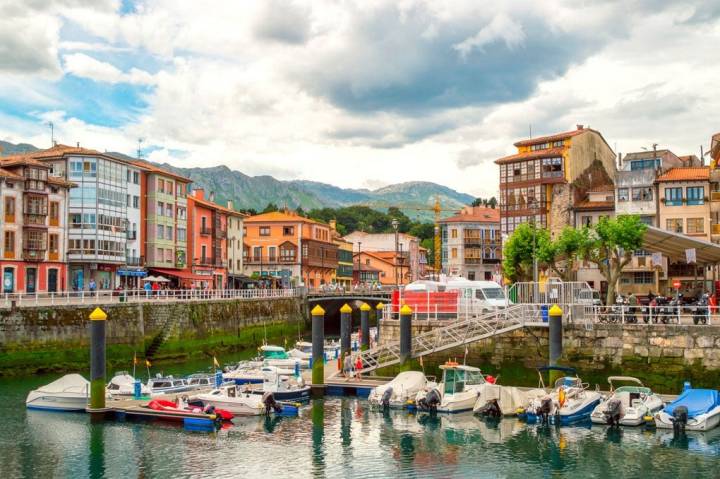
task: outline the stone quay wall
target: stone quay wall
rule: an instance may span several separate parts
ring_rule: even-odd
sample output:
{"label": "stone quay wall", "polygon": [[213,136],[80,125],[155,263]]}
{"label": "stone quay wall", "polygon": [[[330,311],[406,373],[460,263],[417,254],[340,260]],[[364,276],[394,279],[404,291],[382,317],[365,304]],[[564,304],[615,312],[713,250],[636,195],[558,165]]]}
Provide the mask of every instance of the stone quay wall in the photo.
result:
{"label": "stone quay wall", "polygon": [[[628,375],[638,377],[648,384],[657,387],[663,392],[676,392],[685,380],[690,380],[696,386],[717,388],[720,384],[720,326],[594,324],[591,330],[584,325],[565,323],[563,333],[563,354],[560,364],[576,367],[581,373],[581,377],[606,388],[608,375]],[[537,376],[533,368],[547,363],[549,350],[549,329],[545,327],[526,327],[468,345],[467,363],[501,373],[506,366],[515,370],[512,376],[522,376],[519,381],[536,383]],[[425,364],[435,365],[440,364],[449,358],[464,358],[465,346],[437,353],[424,359]],[[381,342],[399,341],[399,321],[382,321],[380,333]],[[412,325],[414,335],[439,327],[443,322],[417,322]],[[516,369],[527,369],[529,374],[519,373]]]}
{"label": "stone quay wall", "polygon": [[[129,304],[113,304],[102,307],[108,316],[106,329],[109,360],[115,355],[133,355],[135,350],[141,358],[146,347],[164,330],[163,344],[158,351],[160,356],[176,353],[180,356],[192,356],[194,348],[201,349],[208,346],[229,349],[242,349],[242,342],[262,341],[264,333],[279,332],[292,337],[305,329],[306,306],[303,298],[282,298],[255,300],[225,300],[189,302],[156,302]],[[0,375],[4,369],[22,368],[24,361],[34,364],[42,370],[65,370],[55,364],[65,361],[71,363],[87,356],[90,338],[88,317],[95,306],[25,307],[13,310],[0,310]]]}

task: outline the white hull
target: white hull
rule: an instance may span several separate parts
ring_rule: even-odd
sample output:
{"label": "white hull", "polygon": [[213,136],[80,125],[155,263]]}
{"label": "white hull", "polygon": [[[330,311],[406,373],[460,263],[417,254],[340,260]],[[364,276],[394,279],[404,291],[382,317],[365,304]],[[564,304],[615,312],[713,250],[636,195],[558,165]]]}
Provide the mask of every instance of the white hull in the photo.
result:
{"label": "white hull", "polygon": [[202,399],[203,405],[211,405],[217,408],[226,410],[236,415],[244,415],[249,416],[256,415],[260,415],[264,413],[265,409],[261,401],[236,401],[228,399],[227,400],[219,399]]}
{"label": "white hull", "polygon": [[389,407],[394,408],[406,408],[409,403],[414,403],[419,393],[429,387],[436,388],[435,382],[429,382],[423,373],[415,371],[411,371],[401,373],[388,383],[377,387],[372,390],[368,396],[368,400],[371,406],[381,407],[383,396],[390,388],[392,393],[389,399]]}
{"label": "white hull", "polygon": [[[625,426],[638,426],[645,423],[644,417],[647,415],[653,415],[664,407],[661,399],[655,395],[651,395],[643,404],[632,407],[627,407],[623,404],[623,416],[619,424]],[[596,424],[607,424],[604,413],[606,411],[608,402],[616,396],[613,396],[600,403],[593,411],[591,415],[591,421]]]}
{"label": "white hull", "polygon": [[[720,406],[717,406],[707,413],[698,415],[688,419],[685,429],[689,431],[708,431],[718,426],[720,422]],[[669,429],[673,429],[673,423],[671,420],[671,416],[663,411],[662,411],[655,414],[655,423],[658,428]]]}
{"label": "white hull", "polygon": [[477,390],[469,390],[460,393],[443,395],[441,403],[437,408],[437,412],[448,413],[457,413],[472,410],[477,400],[478,394]]}
{"label": "white hull", "polygon": [[26,400],[26,407],[30,409],[52,410],[61,411],[85,411],[88,404],[88,397],[84,394],[59,394],[45,393],[38,391],[32,391],[28,396]]}

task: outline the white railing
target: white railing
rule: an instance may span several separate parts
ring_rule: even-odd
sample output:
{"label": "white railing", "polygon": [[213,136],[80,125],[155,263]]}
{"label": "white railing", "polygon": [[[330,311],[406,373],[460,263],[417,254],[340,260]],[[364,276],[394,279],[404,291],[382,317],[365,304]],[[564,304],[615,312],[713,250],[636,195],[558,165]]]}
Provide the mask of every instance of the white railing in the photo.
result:
{"label": "white railing", "polygon": [[169,290],[147,291],[143,289],[125,290],[107,290],[47,293],[5,293],[0,296],[0,307],[8,308],[14,305],[17,307],[32,306],[74,305],[91,304],[132,303],[155,301],[179,302],[188,301],[276,299],[298,297],[302,296],[303,290],[297,289],[246,289],[202,290],[197,289],[183,290]]}
{"label": "white railing", "polygon": [[587,282],[564,282],[557,280],[549,280],[543,283],[529,282],[519,282],[512,285],[508,288],[508,297],[515,303],[542,304],[576,304],[593,305],[593,291]]}
{"label": "white railing", "polygon": [[585,315],[595,323],[620,324],[660,325],[664,324],[703,325],[710,325],[714,323],[714,317],[717,313],[711,312],[710,307],[690,305],[673,306],[669,305],[651,306],[640,305],[636,306],[622,305],[615,305],[611,306],[591,306],[585,307]]}

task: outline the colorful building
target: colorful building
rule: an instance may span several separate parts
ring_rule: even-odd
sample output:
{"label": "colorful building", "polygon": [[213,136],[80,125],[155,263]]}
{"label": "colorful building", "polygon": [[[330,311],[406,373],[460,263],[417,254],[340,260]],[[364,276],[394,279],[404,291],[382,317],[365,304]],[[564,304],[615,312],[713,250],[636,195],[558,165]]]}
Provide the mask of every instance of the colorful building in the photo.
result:
{"label": "colorful building", "polygon": [[[396,284],[396,272],[398,276],[397,280],[400,281],[399,274],[399,269],[397,268],[392,256],[382,255],[382,253],[364,251],[354,254],[354,259],[355,263],[353,277],[355,283],[374,284],[378,284],[388,286],[394,286]],[[406,284],[401,282],[398,284]],[[389,254],[394,255],[394,253]]]}
{"label": "colorful building", "polygon": [[2,275],[2,293],[32,293],[65,291],[68,287],[66,255],[68,190],[73,186],[71,182],[50,175],[50,166],[25,155],[16,155],[0,159],[0,219],[0,235],[2,239],[0,246],[0,271]]}
{"label": "colorful building", "polygon": [[[419,238],[405,233],[381,233],[373,234],[360,231],[356,231],[345,236],[344,239],[352,243],[355,254],[365,252],[375,253],[384,259],[391,261],[398,270],[397,276],[401,284],[406,284],[421,278],[425,275],[427,263],[427,251],[420,247]],[[384,278],[380,273],[380,280],[384,284],[395,284],[395,275],[393,271],[391,283],[387,282],[387,274]]]}
{"label": "colorful building", "polygon": [[336,229],[336,220],[331,220],[330,224],[333,242],[338,246],[338,265],[335,277],[334,282],[345,287],[351,287],[353,280],[353,268],[354,264],[353,253],[353,244],[350,242],[343,239]]}
{"label": "colorful building", "polygon": [[441,233],[444,240],[442,244],[443,272],[453,276],[461,276],[471,280],[500,280],[500,267],[502,256],[502,240],[500,230],[500,213],[498,209],[468,206],[461,210],[458,214],[440,221]]}
{"label": "colorful building", "polygon": [[249,217],[244,220],[245,231],[243,256],[245,273],[254,278],[274,278],[284,286],[304,285],[311,288],[318,287],[332,282],[335,277],[338,264],[338,245],[333,243],[330,226],[298,215],[290,211],[266,213]]}
{"label": "colorful building", "polygon": [[592,129],[578,125],[576,130],[516,142],[517,153],[495,160],[500,169],[500,202],[501,230],[503,234],[511,234],[519,224],[530,222],[549,229],[555,235],[565,227],[573,223],[572,210],[576,197],[585,195],[585,189],[590,189],[598,184],[607,184],[612,182],[616,169],[614,153],[600,133]]}
{"label": "colorful building", "polygon": [[227,203],[228,217],[227,240],[228,278],[228,283],[227,287],[231,289],[238,289],[243,287],[245,278],[243,272],[243,246],[244,218],[249,215],[234,211],[232,200]]}

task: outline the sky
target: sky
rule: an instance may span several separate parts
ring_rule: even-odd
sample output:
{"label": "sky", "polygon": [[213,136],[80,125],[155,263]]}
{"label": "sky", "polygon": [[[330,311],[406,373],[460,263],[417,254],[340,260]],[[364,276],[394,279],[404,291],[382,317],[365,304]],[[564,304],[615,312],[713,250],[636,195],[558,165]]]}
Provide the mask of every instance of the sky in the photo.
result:
{"label": "sky", "polygon": [[680,154],[700,154],[720,125],[720,0],[663,1],[659,0],[522,0],[494,1],[349,0],[339,1],[261,0],[200,1],[169,0],[0,0],[0,139],[49,147],[51,121],[57,142],[134,155],[141,138],[143,157],[184,167],[226,165],[250,175],[271,175],[281,179],[308,179],[353,188],[375,188],[406,181],[433,181],[476,196],[496,195],[498,184],[497,158],[515,152],[512,144],[520,139],[574,129],[578,123],[600,131],[616,152],[626,153],[658,145]]}

